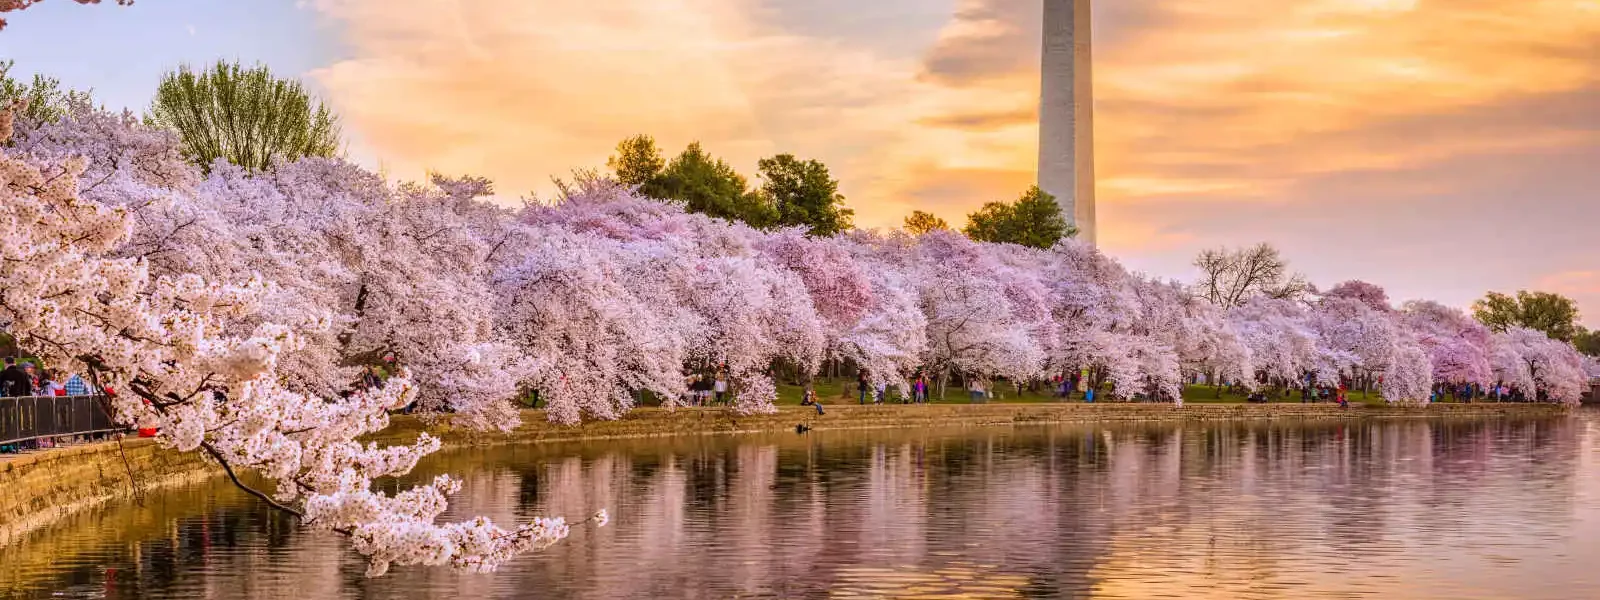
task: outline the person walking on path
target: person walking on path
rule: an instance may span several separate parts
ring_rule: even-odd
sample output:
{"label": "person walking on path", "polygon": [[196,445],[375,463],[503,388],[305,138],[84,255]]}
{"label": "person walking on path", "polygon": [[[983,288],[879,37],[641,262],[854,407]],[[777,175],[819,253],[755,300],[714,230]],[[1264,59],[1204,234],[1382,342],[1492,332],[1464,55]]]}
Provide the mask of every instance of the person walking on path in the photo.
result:
{"label": "person walking on path", "polygon": [[716,377],[713,388],[715,396],[715,401],[720,404],[724,402],[725,396],[728,390],[728,384],[723,374],[719,371]]}
{"label": "person walking on path", "polygon": [[969,387],[970,402],[976,404],[982,402],[984,393],[984,386],[980,379],[974,376],[969,379]]}
{"label": "person walking on path", "polygon": [[867,372],[864,368],[863,369],[858,370],[858,388],[859,398],[858,402],[860,405],[864,405],[869,387],[869,382]]}

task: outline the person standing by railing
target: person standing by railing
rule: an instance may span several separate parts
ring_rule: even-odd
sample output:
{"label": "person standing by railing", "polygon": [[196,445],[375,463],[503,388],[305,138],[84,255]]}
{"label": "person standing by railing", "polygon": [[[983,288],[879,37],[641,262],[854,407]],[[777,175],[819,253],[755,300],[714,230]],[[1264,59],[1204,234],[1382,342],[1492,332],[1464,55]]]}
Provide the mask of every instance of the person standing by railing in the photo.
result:
{"label": "person standing by railing", "polygon": [[28,379],[29,391],[28,395],[35,395],[33,396],[43,395],[41,386],[42,381],[38,367],[33,363],[25,361],[22,365],[25,374]]}
{"label": "person standing by railing", "polygon": [[7,396],[19,397],[31,395],[31,380],[25,371],[18,366],[14,358],[8,357],[4,359],[5,368],[0,371],[0,392]]}
{"label": "person standing by railing", "polygon": [[64,385],[66,395],[71,396],[86,396],[91,394],[88,384],[84,381],[80,375],[74,373],[68,377]]}
{"label": "person standing by railing", "polygon": [[39,382],[40,395],[47,396],[66,396],[65,386],[61,382],[57,381],[53,372],[46,370],[42,370],[39,378]]}

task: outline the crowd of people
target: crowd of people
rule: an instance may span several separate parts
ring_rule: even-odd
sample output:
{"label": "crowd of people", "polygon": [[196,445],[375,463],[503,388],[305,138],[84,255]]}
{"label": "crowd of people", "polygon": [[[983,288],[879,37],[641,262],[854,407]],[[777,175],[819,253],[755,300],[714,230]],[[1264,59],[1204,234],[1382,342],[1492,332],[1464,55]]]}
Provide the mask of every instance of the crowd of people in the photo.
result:
{"label": "crowd of people", "polygon": [[[92,395],[93,389],[81,376],[75,373],[61,379],[58,374],[43,368],[30,361],[20,361],[13,357],[7,357],[3,359],[4,368],[0,370],[0,398],[87,396]],[[101,433],[16,440],[8,440],[0,446],[0,454],[55,447],[62,443],[100,440],[109,434]],[[22,424],[33,416],[22,413],[19,407],[9,407],[0,402],[0,411],[12,410],[17,412],[6,417]]]}
{"label": "crowd of people", "polygon": [[3,358],[4,368],[0,370],[0,397],[55,396],[79,396],[92,394],[92,387],[79,375],[75,373],[62,378],[56,373],[39,367],[32,362],[19,361],[14,357]]}
{"label": "crowd of people", "polygon": [[709,406],[713,404],[725,404],[730,400],[728,379],[724,370],[718,369],[712,374],[691,374],[686,376],[685,404],[689,406]]}
{"label": "crowd of people", "polygon": [[[76,372],[63,378],[31,361],[7,357],[3,359],[4,368],[0,370],[0,398],[93,396],[98,390]],[[60,444],[105,439],[108,433],[47,437],[0,444],[0,454],[54,447]],[[370,389],[381,389],[384,385],[383,373],[368,364],[359,377],[339,394],[343,397]],[[207,388],[219,403],[225,401],[229,392],[226,386],[216,385]],[[397,412],[409,414],[416,408],[414,401]],[[140,436],[154,435],[155,429],[139,431]],[[0,410],[8,410],[7,406],[0,402]],[[105,394],[115,394],[114,390],[107,388]]]}
{"label": "crowd of people", "polygon": [[[882,404],[886,399],[888,384],[882,380],[874,384],[869,372],[865,369],[858,369],[857,376],[858,404],[865,405],[869,400],[874,404]],[[929,379],[925,373],[918,371],[909,381],[909,396],[902,395],[900,403],[911,404],[920,404],[929,402],[929,392],[930,384]],[[814,394],[813,390],[808,387],[807,394]]]}
{"label": "crowd of people", "polygon": [[[1268,403],[1276,394],[1281,400],[1292,401],[1297,390],[1301,403],[1330,402],[1348,408],[1350,390],[1354,383],[1347,379],[1334,383],[1312,383],[1296,388],[1284,387],[1275,392],[1268,387],[1244,388],[1236,381],[1218,379],[1219,399],[1222,392],[1245,394],[1246,403]],[[1478,400],[1496,402],[1517,402],[1548,401],[1543,395],[1529,396],[1519,386],[1496,383],[1488,386],[1477,384],[1436,384],[1430,402],[1452,401],[1468,403]],[[1096,390],[1078,373],[1052,376],[1047,382],[1053,391],[1053,397],[1060,400],[1078,399],[1088,403],[1096,402]],[[715,379],[691,376],[687,396],[691,406],[710,405],[709,397],[721,401],[726,388],[725,382],[719,374]],[[886,384],[873,384],[868,370],[860,369],[856,375],[856,398],[859,404],[883,404],[888,397]],[[928,376],[919,370],[910,380],[909,395],[901,393],[894,399],[903,404],[929,403],[931,383]],[[983,403],[996,397],[994,380],[978,376],[968,376],[963,379],[971,403]],[[801,406],[818,406],[819,415],[822,411],[815,389],[809,385],[804,388]],[[1030,384],[1011,382],[1018,397],[1023,396],[1025,387],[1033,389]],[[1210,379],[1197,374],[1188,383],[1198,385],[1211,383]],[[1382,375],[1375,380],[1381,385]]]}

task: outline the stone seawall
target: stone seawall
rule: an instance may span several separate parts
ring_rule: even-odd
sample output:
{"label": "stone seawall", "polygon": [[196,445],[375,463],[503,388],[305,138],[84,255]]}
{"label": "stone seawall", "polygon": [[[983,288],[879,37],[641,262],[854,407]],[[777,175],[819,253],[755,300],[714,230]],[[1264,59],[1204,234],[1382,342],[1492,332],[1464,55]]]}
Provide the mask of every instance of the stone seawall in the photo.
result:
{"label": "stone seawall", "polygon": [[[772,415],[738,416],[725,409],[637,409],[623,419],[566,426],[550,424],[542,411],[525,411],[522,426],[509,433],[483,433],[426,423],[409,416],[396,416],[390,428],[372,439],[379,442],[410,443],[424,430],[443,439],[447,446],[557,442],[587,440],[792,431],[801,423],[815,430],[1005,426],[1058,423],[1214,422],[1219,421],[1358,419],[1367,418],[1529,418],[1561,416],[1573,410],[1559,405],[1511,404],[1441,404],[1424,408],[1368,407],[1353,406],[1344,410],[1328,404],[1191,404],[1180,409],[1160,404],[1031,404],[828,406],[821,417],[808,407],[784,407]],[[23,534],[78,511],[107,502],[131,499],[137,492],[127,476],[131,466],[140,493],[220,476],[220,469],[206,465],[197,454],[163,450],[149,439],[128,439],[120,446],[112,442],[57,449],[0,460],[0,547]]]}
{"label": "stone seawall", "polygon": [[441,425],[426,425],[411,417],[397,417],[390,428],[374,439],[398,443],[413,441],[418,433],[425,430],[449,444],[531,443],[580,440],[785,431],[803,424],[815,430],[979,426],[1062,423],[1126,423],[1164,421],[1195,422],[1250,420],[1313,420],[1379,418],[1456,418],[1539,417],[1569,414],[1572,408],[1549,404],[1438,404],[1427,407],[1363,407],[1356,405],[1344,410],[1330,404],[1190,404],[1180,409],[1164,404],[1102,403],[1033,404],[827,405],[821,417],[808,407],[782,407],[777,414],[740,416],[723,409],[636,409],[620,420],[587,422],[572,427],[550,424],[541,411],[525,411],[522,425],[510,433],[469,431]]}
{"label": "stone seawall", "polygon": [[[53,449],[14,457],[0,458],[0,546],[6,545],[14,538],[76,512],[107,502],[123,500],[164,487],[187,484],[217,475],[221,471],[205,464],[198,454],[176,452],[160,448],[153,440],[133,438],[119,443],[107,442]],[[129,476],[130,469],[135,476],[131,483]]]}

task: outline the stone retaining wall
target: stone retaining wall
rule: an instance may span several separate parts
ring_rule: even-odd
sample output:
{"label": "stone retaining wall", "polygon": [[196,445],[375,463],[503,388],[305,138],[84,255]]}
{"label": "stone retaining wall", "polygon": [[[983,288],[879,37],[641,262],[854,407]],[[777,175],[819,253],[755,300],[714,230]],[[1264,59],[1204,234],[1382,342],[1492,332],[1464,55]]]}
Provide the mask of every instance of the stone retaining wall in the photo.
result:
{"label": "stone retaining wall", "polygon": [[132,498],[136,492],[128,477],[131,468],[140,492],[189,483],[216,475],[221,471],[206,465],[197,453],[183,453],[162,449],[151,439],[127,439],[122,444],[107,442],[53,449],[19,456],[0,459],[0,547],[21,535],[78,511],[107,502]]}
{"label": "stone retaining wall", "polygon": [[1166,404],[1109,403],[1101,404],[1065,403],[1034,404],[828,405],[821,417],[808,407],[782,407],[777,414],[738,416],[725,409],[636,409],[620,420],[587,422],[576,426],[559,426],[547,422],[542,411],[525,411],[522,425],[508,434],[467,431],[440,425],[428,426],[411,417],[396,417],[390,428],[374,439],[387,442],[410,442],[423,430],[442,438],[446,444],[520,443],[792,430],[801,423],[815,430],[920,427],[975,426],[1057,423],[1175,421],[1192,422],[1283,419],[1302,420],[1377,418],[1522,417],[1566,415],[1572,408],[1550,404],[1437,404],[1427,407],[1363,407],[1356,404],[1345,410],[1331,404],[1189,404],[1180,409]]}
{"label": "stone retaining wall", "polygon": [[[442,438],[447,445],[504,444],[693,435],[793,431],[800,423],[816,430],[943,427],[1102,422],[1110,423],[1389,418],[1463,418],[1560,416],[1572,410],[1558,405],[1516,404],[1439,404],[1424,408],[1363,407],[1354,405],[1344,410],[1328,404],[1190,404],[1181,409],[1161,404],[1059,404],[901,405],[831,405],[821,417],[808,407],[784,407],[772,415],[738,416],[725,409],[637,409],[623,419],[564,426],[549,424],[542,411],[525,411],[523,424],[511,433],[483,433],[425,424],[414,417],[400,416],[375,441],[409,444],[423,430]],[[76,511],[133,496],[124,454],[141,491],[188,483],[219,475],[221,471],[204,463],[197,454],[162,450],[149,439],[128,439],[120,446],[113,442],[50,450],[0,461],[0,544]]]}

